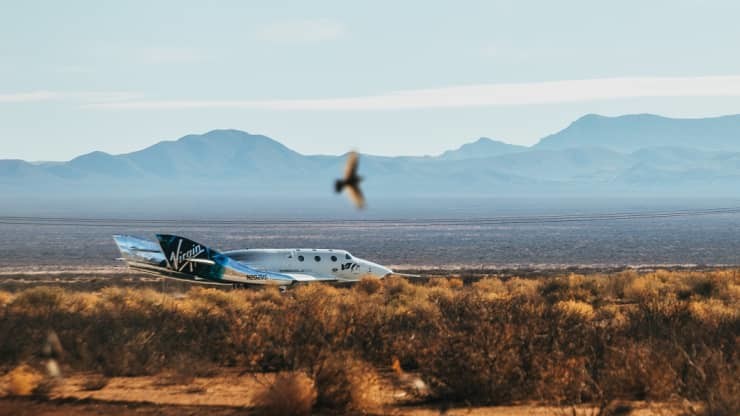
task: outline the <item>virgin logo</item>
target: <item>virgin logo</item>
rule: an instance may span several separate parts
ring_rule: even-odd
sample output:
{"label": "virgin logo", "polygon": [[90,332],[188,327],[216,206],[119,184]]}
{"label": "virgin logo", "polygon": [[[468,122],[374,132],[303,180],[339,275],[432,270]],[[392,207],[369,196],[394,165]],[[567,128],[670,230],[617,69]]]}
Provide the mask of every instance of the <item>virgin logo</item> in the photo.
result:
{"label": "virgin logo", "polygon": [[181,252],[181,248],[183,240],[181,238],[178,242],[177,249],[176,251],[171,252],[169,261],[172,266],[172,268],[178,271],[182,271],[185,267],[185,266],[189,266],[191,273],[193,268],[192,263],[186,261],[191,258],[195,258],[206,251],[200,244],[193,245],[195,246],[184,252]]}

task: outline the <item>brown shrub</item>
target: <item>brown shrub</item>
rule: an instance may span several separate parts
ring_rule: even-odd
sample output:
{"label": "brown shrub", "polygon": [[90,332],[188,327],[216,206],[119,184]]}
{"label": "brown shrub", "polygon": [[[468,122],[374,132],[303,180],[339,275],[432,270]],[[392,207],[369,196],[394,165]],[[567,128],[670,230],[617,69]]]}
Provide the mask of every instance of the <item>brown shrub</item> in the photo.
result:
{"label": "brown shrub", "polygon": [[727,287],[722,294],[725,299],[729,302],[736,305],[740,303],[740,283],[729,283]]}
{"label": "brown shrub", "polygon": [[539,296],[538,292],[540,287],[543,285],[541,280],[518,278],[520,277],[515,277],[505,282],[507,289],[512,296],[522,297],[531,299],[535,299]]}
{"label": "brown shrub", "polygon": [[310,415],[317,398],[316,389],[312,380],[304,372],[284,372],[277,375],[272,383],[257,394],[255,398],[255,404],[258,409],[258,413],[270,416],[294,415],[298,416],[303,415]]}
{"label": "brown shrub", "polygon": [[644,342],[636,342],[624,345],[613,345],[608,349],[604,358],[604,367],[602,371],[602,388],[609,397],[615,397],[624,399],[653,400],[663,401],[671,398],[679,392],[680,374],[676,371],[682,366],[668,352],[672,349],[666,343]]}
{"label": "brown shrub", "polygon": [[10,292],[0,291],[0,308],[4,307],[9,304],[10,304],[13,298],[13,296]]}
{"label": "brown shrub", "polygon": [[416,294],[419,287],[417,287],[410,283],[406,278],[397,275],[393,275],[384,279],[384,292],[388,300],[401,300],[405,298],[412,297]]}
{"label": "brown shrub", "polygon": [[690,393],[695,394],[703,406],[699,414],[707,416],[727,416],[740,414],[740,362],[736,351],[731,353],[734,358],[727,357],[720,351],[707,351],[703,353],[693,354],[683,350],[682,353],[687,357],[690,371],[696,372],[698,377],[702,383],[694,388]]}
{"label": "brown shrub", "polygon": [[616,332],[625,330],[629,324],[629,318],[625,307],[617,304],[606,304],[595,310],[595,320],[599,323],[597,324]]}
{"label": "brown shrub", "polygon": [[540,288],[540,294],[552,303],[565,300],[574,300],[591,303],[598,295],[599,288],[594,278],[575,274],[547,279],[546,279]]}
{"label": "brown shrub", "polygon": [[439,305],[440,317],[436,321],[436,328],[429,336],[418,351],[419,370],[424,380],[428,380],[439,399],[466,401],[474,403],[499,404],[527,396],[526,372],[522,367],[522,352],[520,340],[529,338],[528,332],[534,325],[520,325],[519,321],[532,313],[532,309],[525,306],[526,299],[520,298],[490,301],[473,291],[465,291],[447,303]]}
{"label": "brown shrub", "polygon": [[128,331],[123,330],[111,338],[108,349],[104,347],[104,341],[92,340],[89,345],[93,350],[98,367],[105,375],[110,377],[121,376],[131,376],[152,375],[162,370],[162,361],[165,356],[158,351],[153,341],[155,331],[139,330]]}
{"label": "brown shrub", "polygon": [[253,302],[267,302],[271,303],[275,305],[282,305],[286,302],[286,297],[280,292],[279,288],[273,286],[269,286],[258,291],[254,296]]}
{"label": "brown shrub", "polygon": [[373,277],[363,277],[360,281],[355,284],[355,289],[367,295],[371,295],[378,292],[382,289],[383,285],[380,279]]}
{"label": "brown shrub", "polygon": [[606,276],[599,276],[605,280],[603,296],[608,296],[614,299],[621,299],[625,298],[625,291],[639,275],[634,270],[628,270],[614,274],[610,274]]}
{"label": "brown shrub", "polygon": [[688,306],[691,315],[696,319],[704,323],[715,327],[725,322],[730,322],[738,320],[740,317],[740,307],[726,305],[721,301],[717,299],[706,299],[708,300],[691,301]]}
{"label": "brown shrub", "polygon": [[[64,362],[70,369],[101,372],[107,376],[169,374],[177,384],[189,382],[222,366],[234,366],[249,371],[303,371],[315,377],[322,404],[342,409],[367,406],[362,396],[347,386],[372,383],[372,368],[386,368],[395,355],[400,366],[432,387],[435,398],[485,404],[542,399],[552,402],[605,401],[612,398],[661,400],[680,396],[691,400],[731,404],[732,393],[736,391],[738,314],[738,277],[734,271],[690,272],[660,271],[641,276],[629,271],[612,277],[571,275],[550,279],[486,279],[457,289],[446,279],[435,279],[428,284],[412,283],[397,275],[382,281],[362,281],[353,288],[338,288],[320,284],[301,286],[281,295],[275,288],[256,291],[234,291],[194,287],[180,298],[152,291],[109,288],[98,294],[65,292],[59,289],[42,288],[16,292],[0,313],[0,364],[6,367],[37,359],[52,324],[66,352]],[[614,301],[618,293],[633,297],[634,303]],[[368,383],[356,373],[370,374]],[[719,394],[709,395],[708,386]]]}
{"label": "brown shrub", "polygon": [[555,308],[558,312],[567,317],[588,321],[594,318],[595,314],[594,309],[591,305],[585,302],[574,300],[568,300],[566,301],[561,301],[555,304]]}
{"label": "brown shrub", "polygon": [[10,307],[13,312],[19,312],[28,315],[50,319],[52,314],[60,310],[65,294],[64,290],[57,287],[41,286],[25,290],[17,294],[10,304]]}
{"label": "brown shrub", "polygon": [[692,274],[687,280],[687,284],[689,287],[689,293],[701,297],[707,298],[719,295],[722,283],[719,277],[708,274]]}
{"label": "brown shrub", "polygon": [[703,414],[707,416],[735,416],[740,414],[740,384],[737,380],[737,373],[733,374],[725,374],[713,387],[711,394],[708,395],[707,399],[704,403],[704,409]]}
{"label": "brown shrub", "polygon": [[349,354],[339,353],[325,358],[314,371],[314,378],[317,391],[317,406],[343,412],[352,411],[367,411],[378,406],[381,391],[379,377],[373,367],[361,360],[354,358]]}
{"label": "brown shrub", "polygon": [[187,296],[188,300],[196,300],[215,308],[233,307],[238,305],[243,299],[238,296],[239,292],[235,291],[229,292],[213,288],[195,287],[192,290],[188,291]]}
{"label": "brown shrub", "polygon": [[496,299],[508,296],[509,292],[506,286],[500,279],[494,277],[484,278],[473,284],[473,289],[488,299]]}
{"label": "brown shrub", "polygon": [[657,297],[664,291],[665,285],[655,274],[646,274],[648,275],[641,276],[634,279],[622,290],[625,298],[633,300],[645,301]]}
{"label": "brown shrub", "polygon": [[6,375],[6,390],[8,394],[16,396],[30,396],[43,380],[43,375],[26,364],[22,364],[14,369]]}
{"label": "brown shrub", "polygon": [[287,345],[275,345],[284,350],[289,369],[302,368],[313,368],[328,350],[341,345],[343,339],[348,330],[346,316],[340,312],[340,306],[344,303],[339,289],[326,285],[307,285],[293,290],[293,301],[288,306],[288,315],[284,316],[287,320],[281,324],[291,332],[286,335]]}
{"label": "brown shrub", "polygon": [[579,404],[585,401],[594,399],[596,393],[587,366],[586,357],[573,357],[567,358],[560,356],[550,356],[546,360],[539,369],[541,379],[537,387],[537,394],[544,401],[561,405],[568,405]]}
{"label": "brown shrub", "polygon": [[448,280],[448,287],[452,289],[458,289],[463,288],[464,284],[462,279],[458,277],[450,277]]}

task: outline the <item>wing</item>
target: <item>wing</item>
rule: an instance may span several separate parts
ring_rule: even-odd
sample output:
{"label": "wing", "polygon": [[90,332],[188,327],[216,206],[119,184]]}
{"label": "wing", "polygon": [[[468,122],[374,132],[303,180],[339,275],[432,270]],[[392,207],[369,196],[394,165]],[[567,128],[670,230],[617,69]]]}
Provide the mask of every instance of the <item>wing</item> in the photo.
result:
{"label": "wing", "polygon": [[325,282],[338,281],[340,280],[333,276],[326,276],[314,274],[306,273],[280,273],[289,276],[296,282],[315,282],[320,281]]}
{"label": "wing", "polygon": [[347,194],[352,201],[358,209],[363,209],[365,206],[365,201],[364,196],[359,186],[351,185],[346,185]]}
{"label": "wing", "polygon": [[355,176],[356,176],[359,162],[358,154],[353,151],[348,154],[347,160],[345,168],[344,179],[346,181]]}
{"label": "wing", "polygon": [[264,281],[270,281],[279,284],[291,284],[294,279],[289,274],[256,269],[249,265],[250,264],[243,263],[222,255],[223,257],[218,260],[222,265],[246,276],[253,280]]}

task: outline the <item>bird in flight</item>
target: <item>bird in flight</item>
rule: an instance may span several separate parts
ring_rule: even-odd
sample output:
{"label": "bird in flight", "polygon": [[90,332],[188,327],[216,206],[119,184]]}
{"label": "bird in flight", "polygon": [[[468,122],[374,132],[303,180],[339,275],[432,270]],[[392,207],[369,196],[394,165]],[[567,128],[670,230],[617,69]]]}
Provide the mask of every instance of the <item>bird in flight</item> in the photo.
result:
{"label": "bird in flight", "polygon": [[363,209],[365,205],[365,199],[359,185],[363,178],[357,175],[359,157],[356,152],[350,152],[348,155],[345,167],[344,178],[335,180],[335,191],[339,193],[346,188],[349,197],[358,209]]}

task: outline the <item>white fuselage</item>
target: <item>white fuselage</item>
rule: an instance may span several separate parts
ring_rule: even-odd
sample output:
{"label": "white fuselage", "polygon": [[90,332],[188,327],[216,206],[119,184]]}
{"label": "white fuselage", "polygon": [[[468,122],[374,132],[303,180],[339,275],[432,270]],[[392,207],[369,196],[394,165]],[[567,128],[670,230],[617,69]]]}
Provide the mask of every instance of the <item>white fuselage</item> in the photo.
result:
{"label": "white fuselage", "polygon": [[300,276],[304,273],[306,274],[305,281],[320,280],[317,276],[347,281],[358,281],[362,276],[370,275],[381,278],[393,272],[390,269],[372,262],[355,257],[345,250],[323,249],[244,249],[224,252],[224,254],[257,270],[285,273]]}

